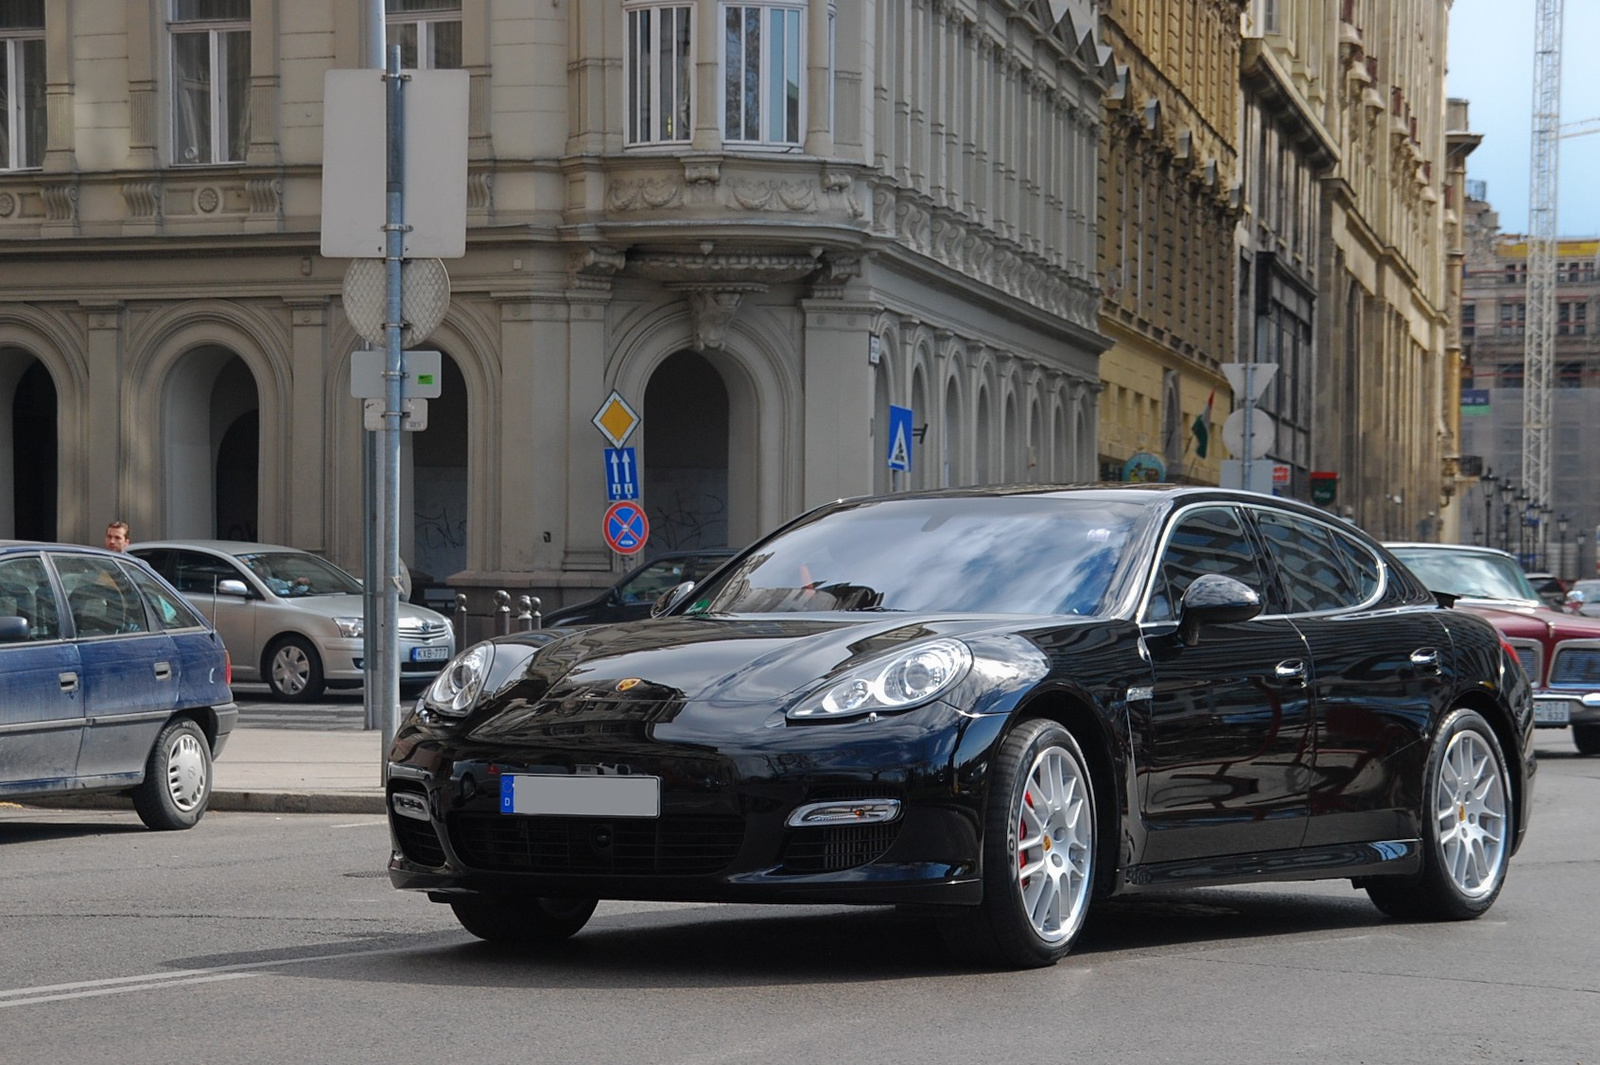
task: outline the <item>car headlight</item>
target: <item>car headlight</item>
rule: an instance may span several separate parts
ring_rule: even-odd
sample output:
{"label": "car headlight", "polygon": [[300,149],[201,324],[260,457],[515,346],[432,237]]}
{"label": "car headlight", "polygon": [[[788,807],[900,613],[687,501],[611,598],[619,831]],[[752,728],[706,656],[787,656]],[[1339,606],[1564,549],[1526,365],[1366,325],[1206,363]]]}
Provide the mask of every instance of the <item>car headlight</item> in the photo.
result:
{"label": "car headlight", "polygon": [[829,719],[905,709],[931,700],[963,678],[972,666],[972,655],[965,643],[952,639],[938,639],[902,649],[892,656],[852,669],[789,709],[786,716],[798,720]]}
{"label": "car headlight", "polygon": [[447,717],[460,717],[469,712],[483,690],[495,659],[495,646],[488,642],[480,642],[460,653],[446,665],[424,694],[421,701],[423,711]]}
{"label": "car headlight", "polygon": [[336,626],[341,637],[346,638],[359,638],[363,636],[364,630],[364,619],[360,617],[333,617],[333,621]]}

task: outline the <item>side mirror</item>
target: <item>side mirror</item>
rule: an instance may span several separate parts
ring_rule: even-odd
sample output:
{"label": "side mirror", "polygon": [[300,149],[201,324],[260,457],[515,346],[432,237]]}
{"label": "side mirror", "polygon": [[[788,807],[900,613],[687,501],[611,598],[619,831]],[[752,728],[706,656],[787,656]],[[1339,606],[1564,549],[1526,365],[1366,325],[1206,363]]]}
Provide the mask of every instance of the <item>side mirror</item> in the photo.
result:
{"label": "side mirror", "polygon": [[1207,626],[1240,622],[1254,618],[1262,611],[1262,603],[1259,594],[1236,579],[1219,574],[1203,574],[1192,582],[1182,597],[1178,635],[1184,644],[1191,646],[1198,642],[1201,629]]}
{"label": "side mirror", "polygon": [[695,582],[683,582],[668,590],[655,600],[650,611],[650,618],[659,617],[676,607],[686,600],[695,587]]}
{"label": "side mirror", "polygon": [[230,578],[221,580],[217,583],[216,590],[218,595],[242,598],[250,598],[250,590],[243,580]]}
{"label": "side mirror", "polygon": [[19,616],[0,616],[0,643],[19,642],[27,640],[30,632],[30,624],[27,618]]}

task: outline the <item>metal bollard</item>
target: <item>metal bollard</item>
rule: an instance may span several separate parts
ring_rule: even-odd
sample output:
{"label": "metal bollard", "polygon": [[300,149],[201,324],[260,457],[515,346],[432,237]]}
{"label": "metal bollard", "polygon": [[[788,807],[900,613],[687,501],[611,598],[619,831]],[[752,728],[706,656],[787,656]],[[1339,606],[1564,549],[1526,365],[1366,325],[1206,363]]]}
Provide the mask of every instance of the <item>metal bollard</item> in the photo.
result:
{"label": "metal bollard", "polygon": [[455,644],[458,649],[464,649],[466,645],[465,641],[468,597],[465,593],[456,593],[452,622],[455,634]]}
{"label": "metal bollard", "polygon": [[534,629],[542,629],[542,601],[540,597],[534,596],[531,599],[531,627]]}
{"label": "metal bollard", "polygon": [[526,595],[521,595],[518,600],[519,608],[516,617],[516,631],[521,632],[528,632],[534,628],[533,609],[533,597]]}
{"label": "metal bollard", "polygon": [[496,604],[495,612],[496,616],[495,631],[497,635],[509,635],[511,628],[510,593],[503,589],[495,591],[494,597]]}

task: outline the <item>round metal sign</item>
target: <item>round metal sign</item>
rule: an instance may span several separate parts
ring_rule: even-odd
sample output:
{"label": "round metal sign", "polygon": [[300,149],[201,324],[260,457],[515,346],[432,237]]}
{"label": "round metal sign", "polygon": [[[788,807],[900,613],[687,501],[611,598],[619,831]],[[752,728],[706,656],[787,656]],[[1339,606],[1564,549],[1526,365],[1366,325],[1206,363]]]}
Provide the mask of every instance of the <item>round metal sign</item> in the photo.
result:
{"label": "round metal sign", "polygon": [[603,535],[609,547],[618,554],[631,555],[641,550],[647,541],[649,532],[648,521],[641,504],[636,501],[619,501],[611,505],[606,511],[603,522]]}
{"label": "round metal sign", "polygon": [[[403,328],[401,334],[401,348],[412,348],[427,338],[441,323],[449,307],[450,293],[448,273],[442,260],[434,258],[403,261],[401,276]],[[342,293],[346,316],[361,337],[379,348],[386,344],[385,319],[387,280],[385,260],[357,258],[351,261],[344,279]]]}

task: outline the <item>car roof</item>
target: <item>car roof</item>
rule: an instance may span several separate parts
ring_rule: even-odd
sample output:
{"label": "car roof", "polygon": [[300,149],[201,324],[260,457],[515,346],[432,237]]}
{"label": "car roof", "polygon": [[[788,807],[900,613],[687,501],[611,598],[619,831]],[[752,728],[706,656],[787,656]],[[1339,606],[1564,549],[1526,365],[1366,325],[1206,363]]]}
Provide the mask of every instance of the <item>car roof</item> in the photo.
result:
{"label": "car roof", "polygon": [[313,554],[303,549],[267,543],[225,540],[201,539],[174,539],[167,540],[142,541],[129,545],[129,551],[156,549],[197,549],[232,555],[240,555],[270,552],[283,552]]}
{"label": "car roof", "polygon": [[1427,542],[1400,542],[1384,541],[1382,545],[1391,550],[1412,549],[1420,549],[1443,550],[1455,552],[1486,554],[1515,559],[1510,553],[1497,548],[1482,545]]}
{"label": "car roof", "polygon": [[64,542],[0,539],[0,551],[38,550],[59,551],[67,551],[75,553],[84,553],[115,557],[120,557],[121,552],[114,552],[99,546]]}

